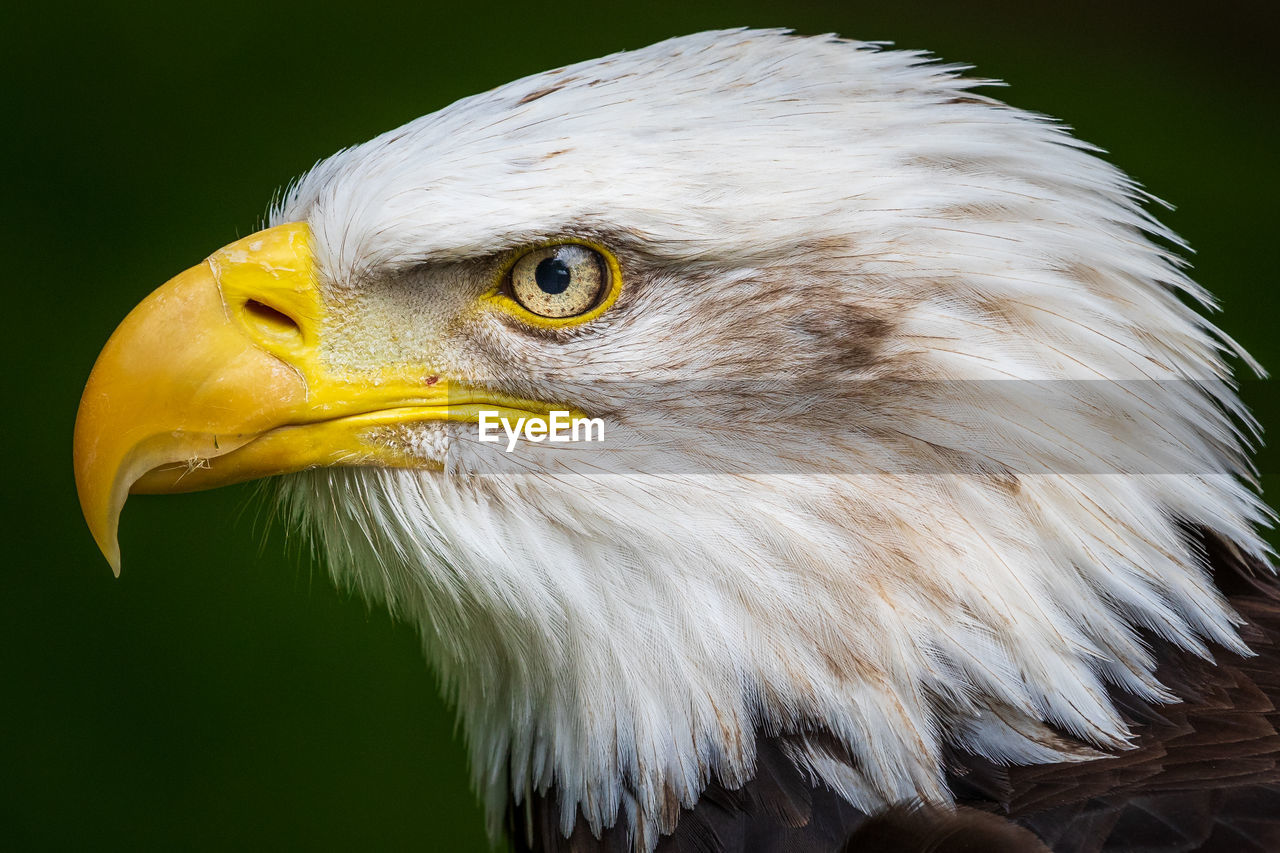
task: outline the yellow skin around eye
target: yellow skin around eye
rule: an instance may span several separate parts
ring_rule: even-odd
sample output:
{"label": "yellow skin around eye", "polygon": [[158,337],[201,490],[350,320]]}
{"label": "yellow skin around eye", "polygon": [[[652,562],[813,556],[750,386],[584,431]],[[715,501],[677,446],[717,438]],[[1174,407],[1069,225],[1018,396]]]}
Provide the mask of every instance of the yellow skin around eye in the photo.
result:
{"label": "yellow skin around eye", "polygon": [[[482,300],[532,326],[552,329],[580,325],[592,321],[608,310],[616,300],[622,288],[622,274],[616,257],[603,246],[585,241],[565,241],[536,246],[516,256],[500,269],[493,289]],[[591,288],[582,313],[559,316],[548,316],[535,312],[542,306],[521,304],[520,298],[528,299],[530,289],[543,297],[549,297],[537,286],[534,275],[538,263],[562,247],[580,248],[586,252],[594,252],[594,258],[584,257],[585,263],[601,276],[598,286]],[[523,266],[528,283],[523,292],[517,291],[517,271]],[[552,299],[569,296],[575,286],[571,285],[563,294],[550,295]],[[511,290],[516,298],[511,297],[504,285],[511,278]]]}

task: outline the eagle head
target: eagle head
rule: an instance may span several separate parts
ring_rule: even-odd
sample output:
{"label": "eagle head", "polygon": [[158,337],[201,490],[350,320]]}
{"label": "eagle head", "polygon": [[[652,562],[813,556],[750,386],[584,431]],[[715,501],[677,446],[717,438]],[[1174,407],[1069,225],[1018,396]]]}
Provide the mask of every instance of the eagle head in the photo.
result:
{"label": "eagle head", "polygon": [[[733,791],[756,776],[760,738],[773,738],[790,766],[867,814],[901,803],[949,803],[948,755],[968,755],[1007,765],[1082,761],[1126,748],[1133,734],[1114,697],[1171,702],[1145,635],[1205,657],[1211,643],[1245,654],[1235,616],[1186,531],[1202,530],[1248,555],[1265,553],[1248,457],[1251,423],[1232,390],[1224,356],[1242,352],[1195,309],[1209,299],[1185,274],[1176,238],[1145,211],[1142,191],[1056,123],[973,92],[982,82],[918,53],[772,30],[702,33],[525,78],[459,102],[322,161],[283,194],[266,229],[229,245],[156,291],[127,317],[101,353],[83,396],[75,437],[76,476],[88,524],[117,571],[116,520],[129,492],[177,492],[274,475],[288,518],[309,532],[336,579],[413,623],[463,723],[476,783],[495,831],[508,808],[551,796],[560,833],[621,827],[636,850],[650,850],[712,783]],[[593,440],[548,440],[558,416],[594,428]]]}

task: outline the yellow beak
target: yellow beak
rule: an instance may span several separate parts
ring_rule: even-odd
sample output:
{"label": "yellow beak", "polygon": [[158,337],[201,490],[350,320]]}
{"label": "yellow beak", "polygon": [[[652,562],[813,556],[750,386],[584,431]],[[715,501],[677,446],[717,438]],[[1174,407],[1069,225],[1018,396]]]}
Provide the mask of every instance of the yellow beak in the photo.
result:
{"label": "yellow beak", "polygon": [[109,339],[93,368],[81,400],[74,435],[74,467],[81,507],[95,540],[115,572],[119,573],[118,519],[128,494],[192,491],[318,466],[341,465],[418,466],[424,464],[376,428],[420,420],[476,420],[480,409],[522,415],[545,408],[503,395],[456,387],[426,371],[402,370],[392,376],[345,375],[324,363],[320,343],[326,312],[315,274],[308,225],[290,222],[249,236],[222,249],[153,292],[129,314]]}

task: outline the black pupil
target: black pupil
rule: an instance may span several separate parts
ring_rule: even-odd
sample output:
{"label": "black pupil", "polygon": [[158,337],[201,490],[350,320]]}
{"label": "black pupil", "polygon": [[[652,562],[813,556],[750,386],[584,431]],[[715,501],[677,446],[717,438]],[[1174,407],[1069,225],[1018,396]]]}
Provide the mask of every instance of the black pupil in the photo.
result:
{"label": "black pupil", "polygon": [[547,257],[537,265],[535,272],[535,280],[538,286],[543,292],[553,295],[563,293],[569,286],[571,282],[571,271],[565,262],[555,257]]}

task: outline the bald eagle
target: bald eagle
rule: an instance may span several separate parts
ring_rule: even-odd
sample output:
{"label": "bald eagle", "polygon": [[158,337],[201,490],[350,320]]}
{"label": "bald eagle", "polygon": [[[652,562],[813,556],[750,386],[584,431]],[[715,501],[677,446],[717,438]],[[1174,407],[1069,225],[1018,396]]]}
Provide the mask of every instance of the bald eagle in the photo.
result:
{"label": "bald eagle", "polygon": [[491,832],[521,850],[927,850],[1277,849],[1280,601],[1260,529],[1270,522],[1249,460],[1257,429],[1234,392],[1228,359],[1249,357],[1201,314],[1212,299],[1187,276],[1178,240],[1149,213],[1146,193],[1057,123],[974,92],[984,82],[918,52],[771,30],[700,33],[536,75],[463,100],[318,163],[272,207],[269,227],[221,249],[144,299],[105,344],[81,398],[73,455],[82,509],[99,546],[118,573],[117,518],[129,493],[181,492],[274,475],[288,518],[309,532],[336,579],[414,624],[459,716]]}

